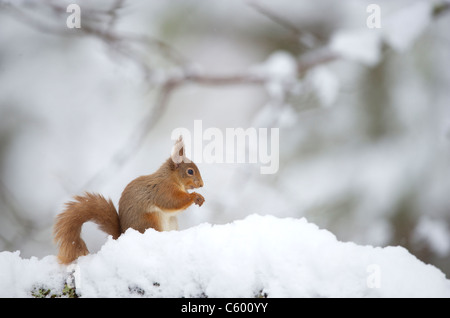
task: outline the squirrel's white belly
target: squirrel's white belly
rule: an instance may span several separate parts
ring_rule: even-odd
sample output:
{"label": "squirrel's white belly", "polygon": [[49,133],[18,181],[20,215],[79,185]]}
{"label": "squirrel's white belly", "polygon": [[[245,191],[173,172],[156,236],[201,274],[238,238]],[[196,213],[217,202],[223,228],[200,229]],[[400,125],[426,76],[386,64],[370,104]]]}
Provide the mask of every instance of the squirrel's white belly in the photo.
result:
{"label": "squirrel's white belly", "polygon": [[161,227],[162,231],[167,231],[178,230],[178,221],[177,216],[182,212],[185,210],[179,210],[167,212],[155,206],[153,206],[150,210],[149,212],[153,213],[157,213],[160,221],[161,223]]}
{"label": "squirrel's white belly", "polygon": [[160,211],[160,216],[161,224],[163,231],[167,231],[178,230],[178,224],[177,215],[178,214],[182,212],[181,211],[179,212],[175,212],[178,213],[174,215],[173,214],[174,212],[167,213],[161,212]]}

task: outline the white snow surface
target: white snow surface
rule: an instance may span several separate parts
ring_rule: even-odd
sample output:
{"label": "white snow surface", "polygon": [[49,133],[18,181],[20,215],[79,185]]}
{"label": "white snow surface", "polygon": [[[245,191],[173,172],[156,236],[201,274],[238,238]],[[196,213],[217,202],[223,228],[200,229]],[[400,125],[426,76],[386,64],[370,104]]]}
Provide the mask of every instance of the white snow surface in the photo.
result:
{"label": "white snow surface", "polygon": [[305,219],[279,218],[272,216],[251,215],[243,220],[224,225],[202,224],[182,231],[158,232],[151,229],[142,234],[130,229],[116,241],[110,238],[98,253],[79,258],[73,266],[58,265],[55,255],[42,258],[21,259],[19,252],[0,252],[0,297],[31,297],[31,290],[38,288],[52,289],[52,293],[60,293],[67,278],[73,273],[79,296],[86,297],[252,297],[265,294],[269,297],[450,297],[450,282],[440,270],[431,265],[426,265],[402,247],[385,247],[360,246],[350,242],[341,242],[329,231],[320,229]]}

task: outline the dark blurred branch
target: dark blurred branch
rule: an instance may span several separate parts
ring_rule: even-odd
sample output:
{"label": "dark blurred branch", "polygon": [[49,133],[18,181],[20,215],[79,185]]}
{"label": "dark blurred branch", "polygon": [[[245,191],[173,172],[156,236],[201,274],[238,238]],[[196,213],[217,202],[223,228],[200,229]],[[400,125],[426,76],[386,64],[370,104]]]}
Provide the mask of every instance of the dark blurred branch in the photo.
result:
{"label": "dark blurred branch", "polygon": [[438,17],[442,15],[442,14],[448,10],[450,10],[450,1],[447,0],[443,2],[434,6],[433,11],[432,13],[434,17]]}
{"label": "dark blurred branch", "polygon": [[316,47],[323,42],[318,36],[309,31],[305,31],[300,29],[295,25],[285,18],[276,13],[271,9],[262,5],[262,4],[256,1],[249,1],[248,5],[258,12],[277,24],[278,24],[293,34],[302,45],[309,49]]}
{"label": "dark blurred branch", "polygon": [[26,214],[7,186],[0,179],[0,215],[2,220],[3,226],[9,226],[13,225],[15,229],[15,234],[11,237],[8,238],[0,234],[0,241],[2,241],[4,245],[4,248],[8,249],[12,247],[17,245],[18,242],[25,240],[33,235],[35,228],[35,224],[29,219],[22,216]]}
{"label": "dark blurred branch", "polygon": [[133,133],[123,147],[112,156],[109,163],[108,163],[84,184],[81,188],[79,192],[81,192],[96,185],[104,182],[109,175],[111,171],[117,169],[128,161],[138,150],[142,145],[148,135],[153,129],[162,115],[166,107],[171,94],[173,91],[180,83],[175,80],[167,80],[160,88],[153,107],[148,112],[148,113],[137,126]]}
{"label": "dark blurred branch", "polygon": [[280,16],[262,5],[262,4],[255,1],[247,1],[248,5],[254,9],[256,11],[265,16],[274,22],[285,28],[287,30],[291,32],[296,36],[300,37],[303,33],[302,31],[289,21],[283,17]]}
{"label": "dark blurred branch", "polygon": [[108,12],[110,16],[110,20],[108,24],[108,29],[113,29],[117,20],[118,16],[117,11],[123,8],[125,0],[116,0]]}

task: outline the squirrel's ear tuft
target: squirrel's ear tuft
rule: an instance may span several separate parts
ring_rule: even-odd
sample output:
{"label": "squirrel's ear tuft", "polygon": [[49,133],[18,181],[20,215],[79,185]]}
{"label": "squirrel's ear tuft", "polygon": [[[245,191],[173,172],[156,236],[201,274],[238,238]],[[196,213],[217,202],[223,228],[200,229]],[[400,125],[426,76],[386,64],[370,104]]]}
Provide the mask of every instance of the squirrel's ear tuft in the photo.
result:
{"label": "squirrel's ear tuft", "polygon": [[184,144],[183,139],[181,134],[178,139],[176,141],[174,145],[172,150],[171,157],[172,161],[175,163],[175,167],[179,167],[177,166],[183,161],[184,157]]}

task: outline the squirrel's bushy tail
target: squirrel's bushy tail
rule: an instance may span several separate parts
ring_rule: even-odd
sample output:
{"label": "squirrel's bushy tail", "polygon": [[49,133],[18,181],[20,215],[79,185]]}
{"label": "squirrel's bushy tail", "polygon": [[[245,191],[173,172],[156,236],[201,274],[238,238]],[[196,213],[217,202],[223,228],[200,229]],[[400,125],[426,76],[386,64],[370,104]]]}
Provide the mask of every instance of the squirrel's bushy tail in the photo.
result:
{"label": "squirrel's bushy tail", "polygon": [[55,241],[59,246],[58,260],[62,263],[67,264],[73,261],[79,257],[89,253],[85,243],[80,236],[82,226],[85,222],[92,221],[99,225],[99,228],[116,239],[120,236],[121,232],[118,214],[111,200],[106,200],[102,195],[86,192],[84,196],[74,196],[75,201],[68,202],[64,211],[57,216],[54,228],[54,237]]}

